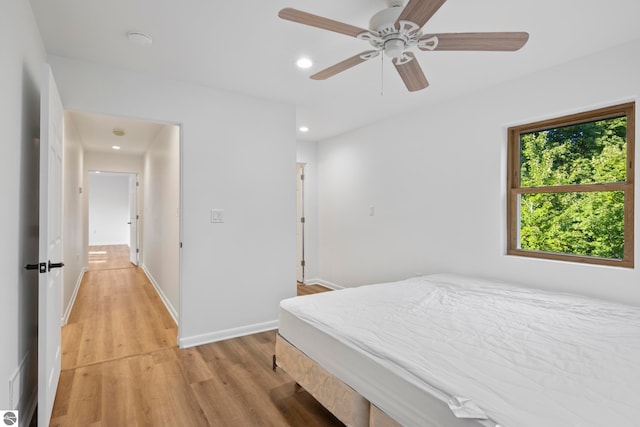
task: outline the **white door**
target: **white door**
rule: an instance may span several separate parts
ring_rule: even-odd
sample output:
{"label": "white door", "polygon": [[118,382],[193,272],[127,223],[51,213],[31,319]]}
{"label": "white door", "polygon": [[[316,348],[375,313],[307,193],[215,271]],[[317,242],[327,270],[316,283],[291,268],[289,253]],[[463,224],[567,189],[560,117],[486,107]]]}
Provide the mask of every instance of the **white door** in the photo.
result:
{"label": "white door", "polygon": [[46,264],[46,270],[39,275],[38,342],[38,425],[43,426],[49,425],[61,368],[61,347],[62,265],[62,153],[63,131],[63,108],[50,67],[45,65],[41,97],[40,161],[39,228],[39,261]]}
{"label": "white door", "polygon": [[137,266],[138,264],[138,225],[137,202],[137,175],[131,174],[129,177],[129,209],[130,213],[129,217],[130,235],[129,241],[130,255],[130,259],[131,263]]}

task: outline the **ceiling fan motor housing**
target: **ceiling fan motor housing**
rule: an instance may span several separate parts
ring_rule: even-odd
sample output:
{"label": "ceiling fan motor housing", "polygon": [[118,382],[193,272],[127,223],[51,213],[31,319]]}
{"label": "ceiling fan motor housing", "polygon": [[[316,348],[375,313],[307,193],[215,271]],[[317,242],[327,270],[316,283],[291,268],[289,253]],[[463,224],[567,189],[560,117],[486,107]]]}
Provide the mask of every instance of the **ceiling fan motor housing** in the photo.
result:
{"label": "ceiling fan motor housing", "polygon": [[370,19],[369,28],[371,33],[358,37],[369,41],[377,50],[383,50],[386,55],[392,58],[399,58],[403,56],[403,53],[407,48],[416,44],[418,39],[421,35],[420,28],[414,23],[407,21],[401,21],[396,28],[396,21],[404,9],[399,6],[389,7],[378,12]]}
{"label": "ceiling fan motor housing", "polygon": [[390,7],[377,12],[370,20],[369,25],[369,29],[373,31],[377,32],[381,35],[392,32],[397,31],[394,26],[395,23],[402,12],[403,9],[400,7]]}

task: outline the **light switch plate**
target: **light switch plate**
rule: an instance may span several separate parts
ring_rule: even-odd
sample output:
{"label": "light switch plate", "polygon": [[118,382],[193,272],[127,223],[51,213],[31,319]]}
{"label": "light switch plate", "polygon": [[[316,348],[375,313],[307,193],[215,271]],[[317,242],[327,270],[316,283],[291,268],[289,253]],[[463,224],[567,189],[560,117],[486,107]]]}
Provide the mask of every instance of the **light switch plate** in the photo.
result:
{"label": "light switch plate", "polygon": [[224,210],[222,209],[212,209],[211,212],[211,223],[224,223]]}

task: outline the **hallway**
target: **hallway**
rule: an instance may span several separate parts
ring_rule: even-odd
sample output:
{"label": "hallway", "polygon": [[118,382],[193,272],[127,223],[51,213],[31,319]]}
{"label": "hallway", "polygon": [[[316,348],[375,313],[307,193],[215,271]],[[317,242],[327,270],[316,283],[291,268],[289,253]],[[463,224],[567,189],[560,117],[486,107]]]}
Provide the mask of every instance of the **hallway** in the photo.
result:
{"label": "hallway", "polygon": [[90,247],[90,270],[85,274],[68,323],[62,330],[62,370],[50,426],[319,426],[342,426],[340,422],[304,391],[296,392],[294,383],[281,369],[273,373],[271,359],[275,345],[275,330],[186,349],[177,348],[177,327],[142,270],[124,261],[124,251],[109,247]]}
{"label": "hallway", "polygon": [[71,369],[116,359],[138,355],[177,346],[177,327],[142,270],[130,264],[131,267],[118,269],[90,271],[85,274],[72,312],[68,322],[62,331],[62,370]]}
{"label": "hallway", "polygon": [[111,246],[93,246],[89,248],[89,271],[85,273],[68,322],[62,329],[62,372],[52,416],[52,425],[69,426],[90,425],[95,422],[104,425],[115,425],[107,415],[117,409],[113,404],[120,402],[127,404],[131,398],[126,379],[135,379],[137,374],[130,369],[139,367],[156,352],[177,348],[177,326],[165,308],[155,290],[143,272],[129,261],[129,250],[127,245]]}

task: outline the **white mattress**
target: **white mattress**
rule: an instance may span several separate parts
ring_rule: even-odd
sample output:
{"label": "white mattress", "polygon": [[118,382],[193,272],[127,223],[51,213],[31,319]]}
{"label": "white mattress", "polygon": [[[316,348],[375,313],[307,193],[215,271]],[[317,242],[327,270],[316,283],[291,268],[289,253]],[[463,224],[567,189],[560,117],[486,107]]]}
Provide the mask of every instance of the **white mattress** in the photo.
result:
{"label": "white mattress", "polygon": [[[433,275],[393,283],[373,285],[281,301],[280,334],[327,370],[341,379],[404,426],[491,426],[499,423],[501,427],[640,426],[640,308],[621,305],[572,295],[556,294],[452,275]],[[445,402],[454,397],[469,399],[485,413],[489,420],[455,419]]]}

